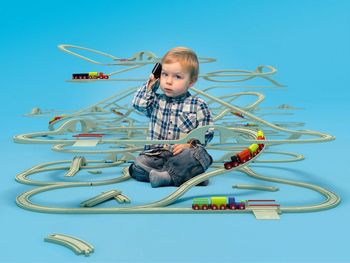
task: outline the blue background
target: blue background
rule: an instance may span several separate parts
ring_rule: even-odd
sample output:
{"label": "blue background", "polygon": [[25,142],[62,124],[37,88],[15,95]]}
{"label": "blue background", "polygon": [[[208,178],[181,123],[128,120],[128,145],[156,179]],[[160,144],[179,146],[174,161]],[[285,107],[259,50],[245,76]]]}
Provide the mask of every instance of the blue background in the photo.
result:
{"label": "blue background", "polygon": [[[349,147],[348,122],[350,92],[348,87],[350,52],[350,1],[329,1],[187,1],[172,1],[12,1],[2,2],[0,11],[1,99],[3,115],[1,123],[0,232],[0,262],[350,262],[348,250],[349,222],[349,159],[347,151]],[[279,149],[298,152],[307,156],[304,162],[256,167],[256,170],[271,176],[300,180],[320,185],[341,195],[342,203],[337,208],[322,212],[302,214],[282,214],[280,221],[257,221],[251,214],[165,215],[62,215],[35,213],[18,208],[15,203],[15,196],[33,187],[18,184],[13,180],[16,174],[39,163],[72,158],[52,151],[48,145],[22,145],[13,143],[12,136],[21,133],[46,130],[48,118],[26,118],[22,116],[34,107],[46,109],[77,110],[101,100],[134,83],[77,84],[64,82],[73,71],[106,70],[59,51],[56,46],[63,43],[85,46],[123,57],[129,57],[140,50],[149,50],[161,57],[171,47],[182,45],[193,48],[199,56],[218,58],[217,62],[203,66],[202,72],[224,69],[238,69],[253,70],[259,65],[272,65],[279,69],[275,79],[289,87],[285,90],[266,91],[267,98],[263,106],[276,106],[284,103],[306,108],[296,113],[295,120],[306,122],[306,128],[326,132],[337,137],[336,141],[313,145],[282,145]],[[43,242],[43,238],[51,233],[64,233],[79,237],[93,244],[96,250],[89,258],[77,256],[66,248]],[[320,196],[309,191],[279,186],[281,190],[277,195],[284,205],[302,205],[322,201]],[[237,172],[211,180],[211,188],[203,189],[208,194],[229,194],[232,185],[241,182],[253,182]],[[64,192],[74,197],[73,191],[65,190],[57,193],[41,195],[49,203],[60,204]],[[124,186],[137,191],[152,192],[147,185],[129,182]],[[241,190],[237,195],[246,198],[255,193]],[[183,197],[181,205],[188,205],[192,196]],[[270,193],[260,193],[258,197],[269,197]],[[138,76],[148,76],[149,68]],[[200,190],[196,189],[194,195],[200,195]]]}

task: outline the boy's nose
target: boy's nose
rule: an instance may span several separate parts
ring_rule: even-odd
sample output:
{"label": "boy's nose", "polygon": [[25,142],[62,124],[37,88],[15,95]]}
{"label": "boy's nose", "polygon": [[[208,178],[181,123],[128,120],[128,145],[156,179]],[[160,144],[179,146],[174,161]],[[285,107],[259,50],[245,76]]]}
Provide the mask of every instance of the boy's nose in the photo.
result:
{"label": "boy's nose", "polygon": [[168,84],[172,84],[172,77],[168,76],[166,79],[166,83]]}

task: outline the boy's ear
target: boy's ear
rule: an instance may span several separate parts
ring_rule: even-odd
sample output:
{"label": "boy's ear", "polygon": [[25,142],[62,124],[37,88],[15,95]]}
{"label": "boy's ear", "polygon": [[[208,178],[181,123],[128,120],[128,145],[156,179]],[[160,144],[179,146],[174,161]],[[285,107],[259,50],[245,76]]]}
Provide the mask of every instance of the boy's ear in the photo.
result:
{"label": "boy's ear", "polygon": [[189,87],[191,87],[196,83],[196,79],[195,81],[191,81],[188,86]]}

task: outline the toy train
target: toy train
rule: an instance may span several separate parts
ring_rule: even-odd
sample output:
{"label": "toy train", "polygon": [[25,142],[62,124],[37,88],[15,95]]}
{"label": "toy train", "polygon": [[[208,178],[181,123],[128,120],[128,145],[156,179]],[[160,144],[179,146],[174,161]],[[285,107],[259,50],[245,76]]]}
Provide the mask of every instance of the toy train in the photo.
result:
{"label": "toy train", "polygon": [[76,73],[72,74],[72,79],[109,79],[109,75],[102,73],[104,72],[97,73],[99,72],[90,72],[86,73]]}
{"label": "toy train", "polygon": [[243,114],[239,112],[231,111],[232,114],[237,116],[241,118],[245,118]]}
{"label": "toy train", "polygon": [[49,122],[49,124],[50,124],[56,121],[57,120],[64,118],[66,115],[62,115],[60,116],[56,116],[52,118]]}
{"label": "toy train", "polygon": [[195,210],[209,210],[207,209],[216,210],[224,210],[228,209],[235,210],[244,210],[249,207],[249,208],[260,207],[274,207],[279,208],[280,205],[275,203],[275,200],[241,200],[240,202],[236,202],[235,197],[231,196],[228,197],[224,196],[215,196],[217,197],[203,198],[193,198],[192,209]]}
{"label": "toy train", "polygon": [[242,126],[250,127],[255,126],[259,126],[255,123],[246,123]]}
{"label": "toy train", "polygon": [[224,210],[228,208],[231,209],[245,209],[246,205],[245,201],[237,202],[236,202],[234,197],[218,196],[217,197],[203,198],[194,198],[193,201],[192,208],[195,210],[206,210],[210,209],[215,210],[221,209],[219,210]]}
{"label": "toy train", "polygon": [[[254,157],[264,148],[264,144],[256,144],[256,143],[251,145],[247,148],[233,156],[231,156],[231,161],[228,162],[224,162],[224,168],[228,170],[238,166],[248,161],[253,157]],[[265,140],[264,134],[260,129],[257,133],[256,139],[259,140]]]}

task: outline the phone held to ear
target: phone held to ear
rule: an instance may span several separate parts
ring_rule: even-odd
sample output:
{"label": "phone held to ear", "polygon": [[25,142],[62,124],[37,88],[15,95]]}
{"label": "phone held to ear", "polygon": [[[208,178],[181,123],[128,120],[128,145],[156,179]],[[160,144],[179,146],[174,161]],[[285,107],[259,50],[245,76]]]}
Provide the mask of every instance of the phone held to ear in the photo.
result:
{"label": "phone held to ear", "polygon": [[161,74],[162,68],[161,63],[156,63],[152,71],[152,73],[156,79],[159,79]]}

